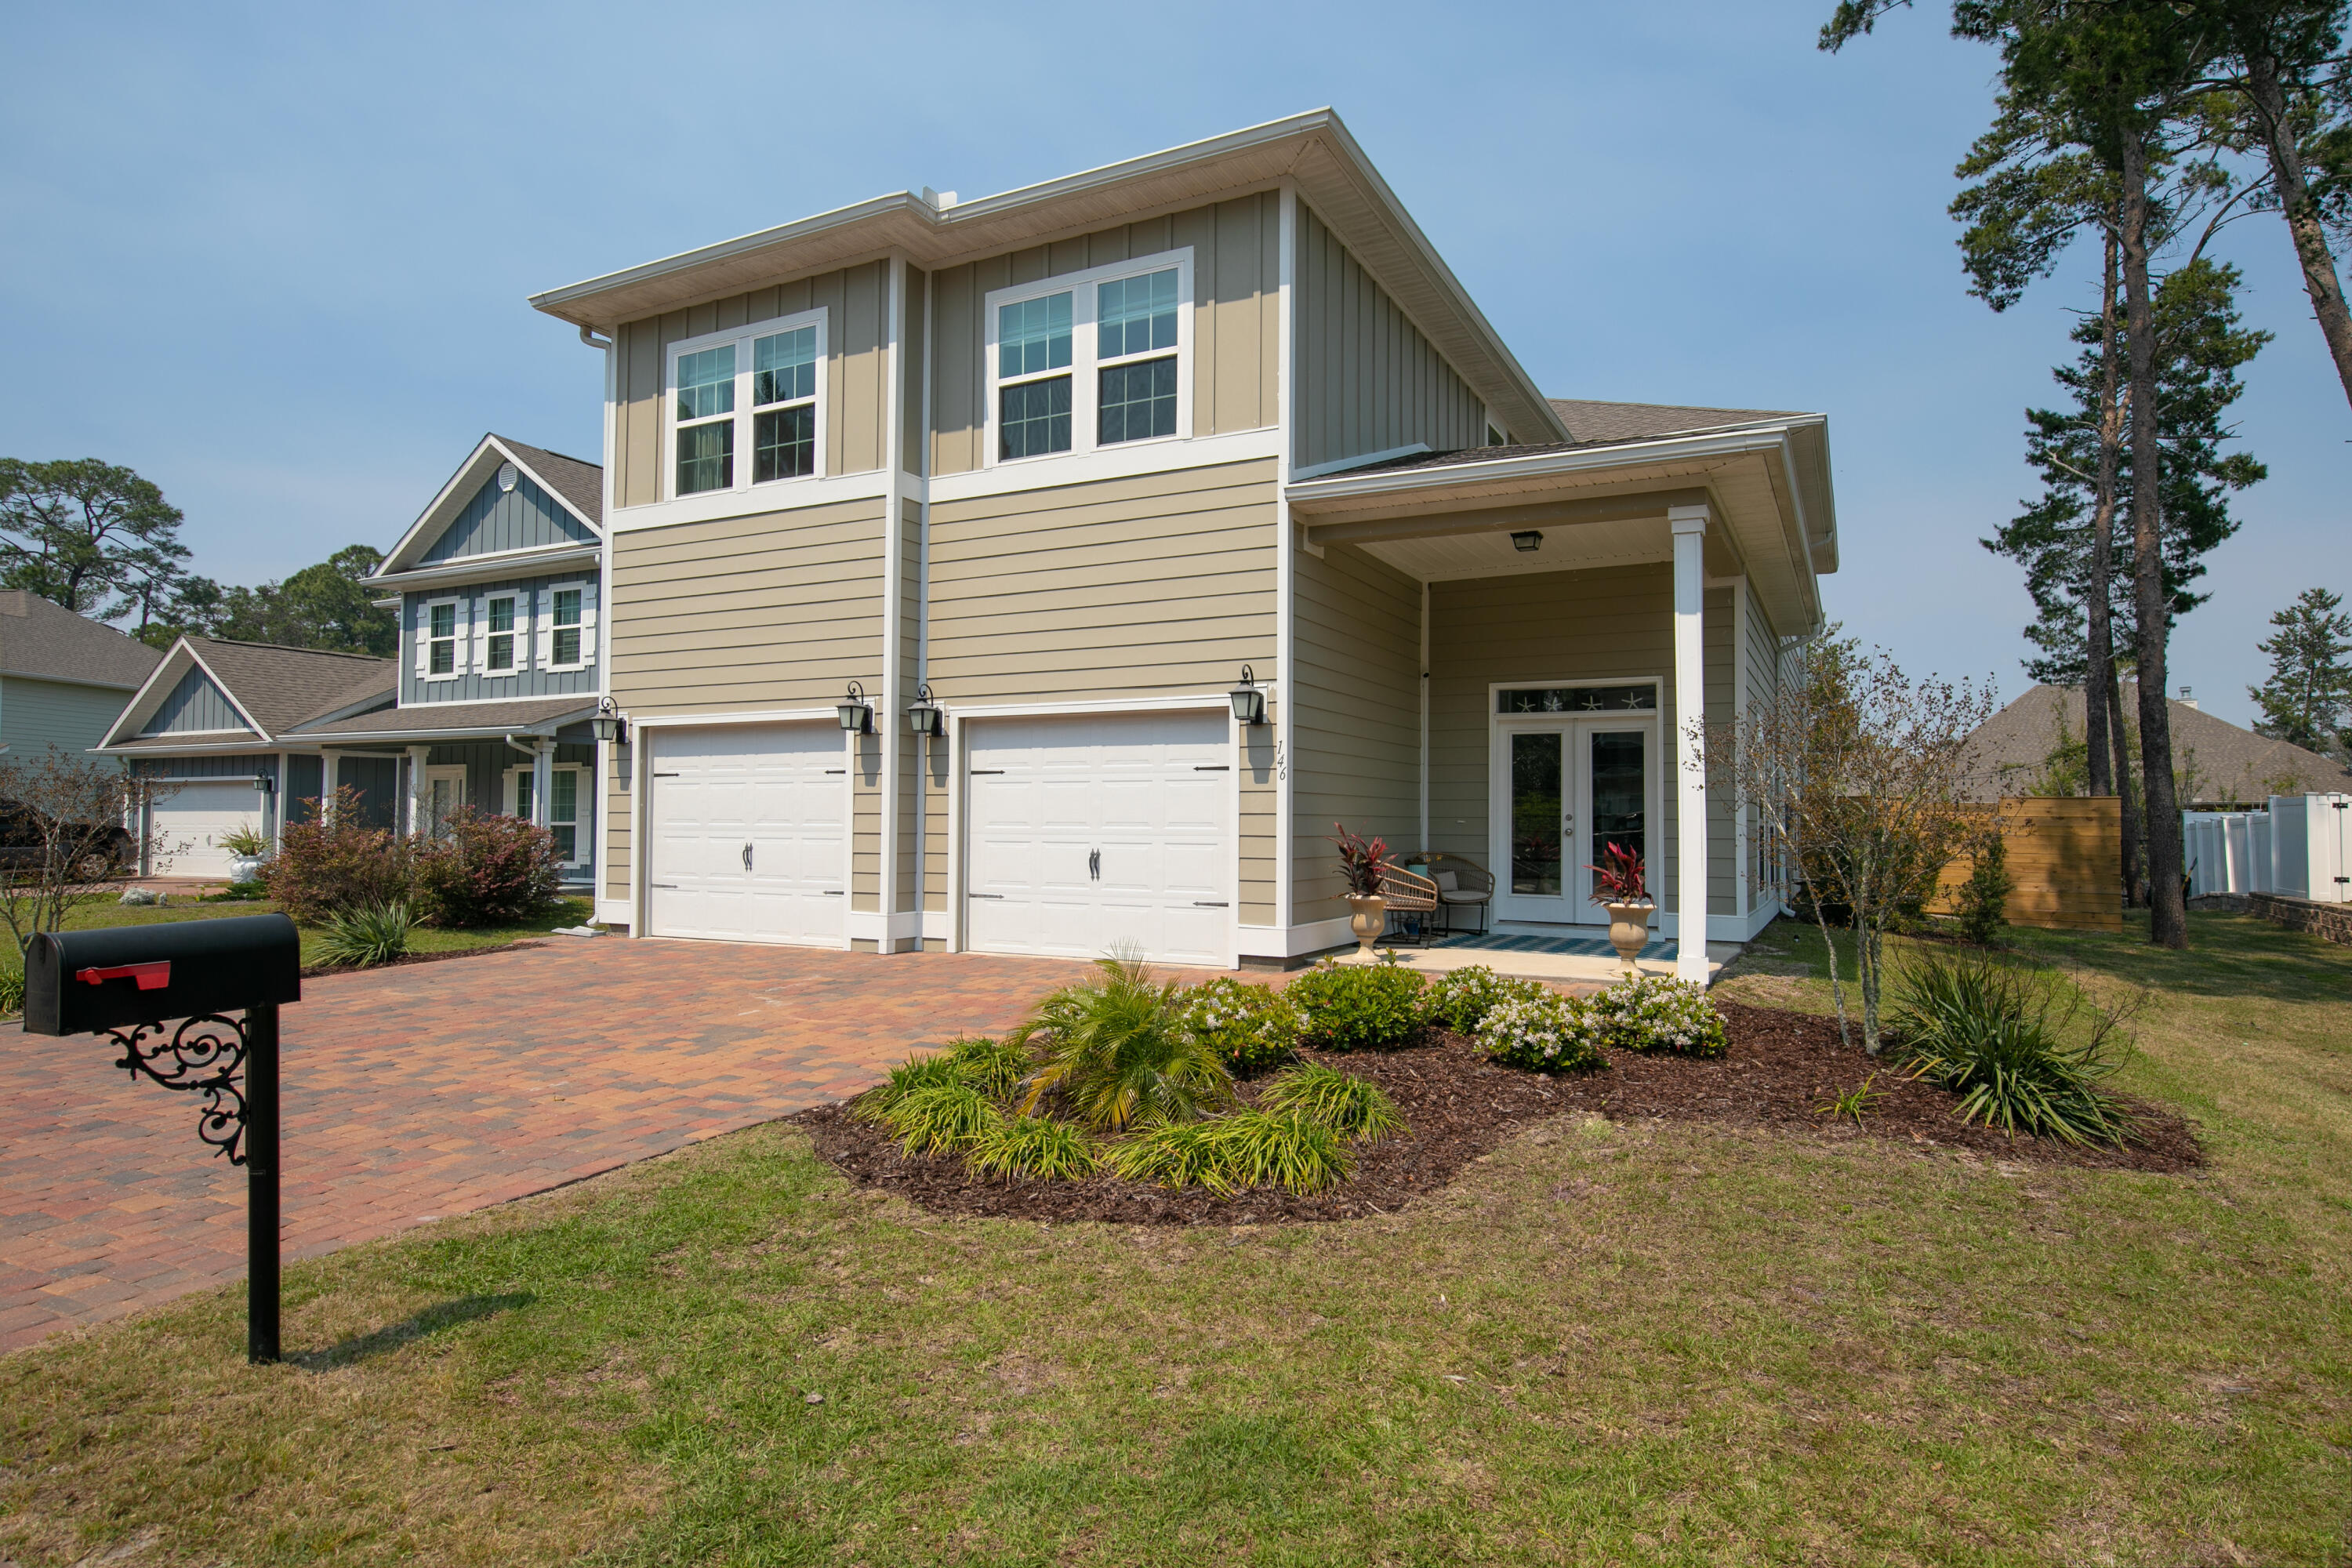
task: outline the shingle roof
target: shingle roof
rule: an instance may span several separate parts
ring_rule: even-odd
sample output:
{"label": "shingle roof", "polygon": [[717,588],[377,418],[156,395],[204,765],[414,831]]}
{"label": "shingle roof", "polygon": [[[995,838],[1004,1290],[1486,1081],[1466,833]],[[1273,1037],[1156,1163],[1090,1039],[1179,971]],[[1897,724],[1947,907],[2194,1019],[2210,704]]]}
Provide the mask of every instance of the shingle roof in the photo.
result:
{"label": "shingle roof", "polygon": [[[2285,742],[2271,739],[2172,699],[2168,703],[2177,773],[2189,782],[2184,806],[2260,802],[2273,794],[2352,792],[2352,773],[2331,759]],[[1980,776],[1973,795],[1982,800],[2028,788],[2058,744],[2062,720],[2065,733],[2079,744],[2086,728],[2082,689],[2038,684],[1998,712],[1975,732]],[[2122,685],[2126,711],[2136,712],[2137,689],[2128,680]]]}
{"label": "shingle roof", "polygon": [[1343,470],[1348,477],[1474,461],[1490,461],[1622,445],[1666,437],[1729,429],[1784,418],[1807,416],[1796,411],[1753,410],[1549,399],[1575,438],[1569,441],[1493,446],[1416,454]]}
{"label": "shingle roof", "polygon": [[119,631],[79,615],[26,590],[0,591],[0,674],[115,686],[132,690],[143,682],[163,657],[160,652]]}
{"label": "shingle roof", "polygon": [[394,660],[362,655],[191,637],[190,647],[227,689],[229,696],[272,735],[281,734],[310,717],[344,708],[374,693],[389,698],[397,689],[397,668]]}
{"label": "shingle roof", "polygon": [[602,466],[535,447],[494,433],[494,438],[527,463],[541,479],[588,519],[601,524]]}
{"label": "shingle roof", "polygon": [[556,721],[586,716],[594,710],[598,700],[593,693],[572,696],[508,701],[419,705],[305,724],[296,731],[304,739],[407,734],[463,731],[489,732],[540,728]]}

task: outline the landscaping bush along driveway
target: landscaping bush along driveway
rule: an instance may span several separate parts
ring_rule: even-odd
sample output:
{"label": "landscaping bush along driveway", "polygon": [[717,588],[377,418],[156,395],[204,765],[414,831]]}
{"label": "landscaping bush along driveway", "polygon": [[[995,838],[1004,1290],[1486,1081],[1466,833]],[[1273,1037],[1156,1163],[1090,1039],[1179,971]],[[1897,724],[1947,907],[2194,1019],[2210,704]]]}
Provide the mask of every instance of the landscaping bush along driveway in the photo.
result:
{"label": "landscaping bush along driveway", "polygon": [[[2147,979],[2163,989],[2118,1088],[2195,1116],[2210,1163],[2185,1175],[2028,1163],[1898,1140],[1629,1116],[1567,1116],[1533,1127],[1404,1212],[1337,1224],[1214,1228],[943,1218],[851,1185],[791,1127],[757,1128],[547,1197],[291,1268],[285,1367],[245,1366],[240,1301],[226,1292],[0,1361],[0,1557],[49,1565],[146,1542],[132,1563],[2340,1563],[2352,1500],[2347,1278],[2352,1246],[2352,952],[2233,917],[2195,915],[2187,956],[2092,936],[2023,939],[2083,959],[2098,986]],[[1769,950],[1724,990],[1747,1001],[1825,1008],[1816,938]]]}

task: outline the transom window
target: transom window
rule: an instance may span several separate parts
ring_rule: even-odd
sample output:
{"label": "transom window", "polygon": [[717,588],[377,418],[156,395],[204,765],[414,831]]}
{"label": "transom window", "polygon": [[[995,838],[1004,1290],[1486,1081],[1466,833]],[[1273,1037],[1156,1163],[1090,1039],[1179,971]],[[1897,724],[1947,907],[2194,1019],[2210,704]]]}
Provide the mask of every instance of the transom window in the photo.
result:
{"label": "transom window", "polygon": [[431,604],[427,608],[427,644],[426,674],[436,677],[453,677],[457,671],[457,605],[453,601]]}
{"label": "transom window", "polygon": [[824,352],[824,311],[820,310],[674,346],[671,363],[674,495],[681,497],[809,476],[818,473],[822,416],[818,391]]}
{"label": "transom window", "polygon": [[1497,693],[1497,711],[1502,714],[1654,711],[1657,705],[1657,688],[1650,684],[1621,684],[1501,689]]}
{"label": "transom window", "polygon": [[1191,293],[1190,251],[1176,251],[995,292],[987,298],[993,430],[990,461],[1010,461],[1191,434],[1186,398]]}
{"label": "transom window", "polygon": [[516,598],[510,595],[490,596],[488,603],[485,667],[489,673],[511,673],[516,668]]}

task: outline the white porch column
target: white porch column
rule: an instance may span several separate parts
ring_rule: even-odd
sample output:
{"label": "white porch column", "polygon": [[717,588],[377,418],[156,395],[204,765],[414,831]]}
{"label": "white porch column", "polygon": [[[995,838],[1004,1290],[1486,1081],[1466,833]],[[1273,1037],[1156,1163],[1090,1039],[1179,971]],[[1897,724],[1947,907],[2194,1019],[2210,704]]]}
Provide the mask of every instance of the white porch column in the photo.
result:
{"label": "white porch column", "polygon": [[406,831],[412,835],[424,832],[428,820],[429,805],[426,791],[426,769],[430,748],[425,745],[410,745],[406,750],[409,774],[408,806]]}
{"label": "white porch column", "polygon": [[533,749],[530,822],[534,825],[545,826],[549,821],[552,756],[557,743],[551,737],[534,738]]}
{"label": "white porch column", "polygon": [[1674,724],[1664,742],[1675,786],[1677,818],[1677,978],[1705,986],[1708,974],[1706,947],[1708,881],[1706,794],[1705,768],[1694,761],[1691,726],[1705,715],[1703,617],[1705,585],[1704,537],[1709,515],[1706,505],[1670,508],[1668,517],[1673,538],[1674,628]]}

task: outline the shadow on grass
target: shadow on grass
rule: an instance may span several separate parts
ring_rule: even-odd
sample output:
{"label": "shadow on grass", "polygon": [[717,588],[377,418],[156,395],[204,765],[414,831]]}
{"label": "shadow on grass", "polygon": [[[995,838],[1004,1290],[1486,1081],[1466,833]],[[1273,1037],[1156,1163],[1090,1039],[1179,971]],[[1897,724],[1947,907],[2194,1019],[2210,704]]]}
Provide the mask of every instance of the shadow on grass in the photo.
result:
{"label": "shadow on grass", "polygon": [[287,1357],[291,1363],[311,1371],[330,1370],[388,1352],[446,1329],[530,1305],[536,1299],[530,1291],[470,1296],[428,1307],[400,1321],[327,1349]]}

